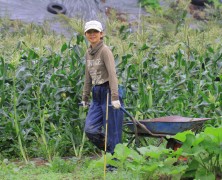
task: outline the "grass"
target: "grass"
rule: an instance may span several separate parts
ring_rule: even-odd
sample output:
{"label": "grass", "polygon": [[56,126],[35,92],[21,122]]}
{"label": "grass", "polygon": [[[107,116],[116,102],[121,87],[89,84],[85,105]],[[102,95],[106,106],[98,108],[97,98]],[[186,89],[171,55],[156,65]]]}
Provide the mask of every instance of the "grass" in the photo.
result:
{"label": "grass", "polygon": [[0,174],[1,175],[1,179],[6,180],[21,180],[19,179],[28,180],[32,179],[35,180],[47,180],[54,179],[52,180],[70,179],[74,179],[72,173],[60,173],[54,172],[47,166],[39,166],[37,167],[33,165],[28,165],[21,167],[19,167],[15,165],[9,165],[7,168],[9,169],[4,169]]}
{"label": "grass", "polygon": [[[9,162],[6,160],[0,164],[0,175],[2,180],[31,180],[29,179],[38,180],[69,180],[78,179],[83,180],[97,179],[99,180],[104,178],[103,176],[104,172],[102,167],[94,170],[89,167],[90,162],[90,158],[85,157],[80,160],[70,159],[65,160],[60,158],[55,158],[51,163],[45,162],[40,163],[36,159],[31,161],[27,164],[20,162]],[[106,172],[106,180],[123,179],[135,179],[135,175],[131,174],[133,172],[120,171],[116,172]]]}

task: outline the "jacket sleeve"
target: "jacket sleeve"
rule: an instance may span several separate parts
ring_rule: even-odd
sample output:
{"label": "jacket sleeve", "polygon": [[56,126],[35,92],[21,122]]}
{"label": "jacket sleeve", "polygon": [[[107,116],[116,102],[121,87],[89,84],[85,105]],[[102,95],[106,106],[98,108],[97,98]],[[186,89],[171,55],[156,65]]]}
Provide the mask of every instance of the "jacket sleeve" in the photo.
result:
{"label": "jacket sleeve", "polygon": [[108,73],[109,84],[111,92],[111,99],[112,101],[117,100],[119,100],[118,89],[118,81],[115,67],[115,63],[113,54],[110,49],[106,46],[105,46],[104,50],[103,48],[102,57],[104,62]]}
{"label": "jacket sleeve", "polygon": [[87,58],[86,58],[85,73],[85,77],[84,84],[83,88],[82,101],[89,102],[91,88],[92,86],[92,80],[88,70],[87,62]]}

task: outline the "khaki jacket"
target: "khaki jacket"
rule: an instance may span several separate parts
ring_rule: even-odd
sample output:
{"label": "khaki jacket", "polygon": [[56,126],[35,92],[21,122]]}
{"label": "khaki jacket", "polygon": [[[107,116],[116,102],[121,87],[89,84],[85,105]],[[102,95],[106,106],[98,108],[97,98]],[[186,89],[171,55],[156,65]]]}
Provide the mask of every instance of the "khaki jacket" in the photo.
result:
{"label": "khaki jacket", "polygon": [[84,83],[82,100],[86,102],[88,102],[89,101],[90,93],[92,86],[102,84],[106,82],[109,82],[109,86],[111,91],[111,99],[112,101],[117,100],[119,100],[118,91],[118,81],[116,73],[114,57],[110,49],[102,42],[104,41],[100,41],[97,46],[93,48],[91,47],[87,50],[86,55],[85,79]]}

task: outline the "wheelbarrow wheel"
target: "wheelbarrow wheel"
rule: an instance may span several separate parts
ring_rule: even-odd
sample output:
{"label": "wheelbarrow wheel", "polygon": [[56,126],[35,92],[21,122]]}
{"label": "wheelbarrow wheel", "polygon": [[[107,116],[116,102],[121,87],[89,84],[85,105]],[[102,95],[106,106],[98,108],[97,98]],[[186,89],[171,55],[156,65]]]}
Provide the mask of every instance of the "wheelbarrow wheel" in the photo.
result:
{"label": "wheelbarrow wheel", "polygon": [[174,139],[171,138],[167,140],[166,148],[169,149],[171,148],[173,150],[178,150],[176,149],[182,146],[182,143],[178,141],[177,141]]}
{"label": "wheelbarrow wheel", "polygon": [[[166,148],[169,149],[173,149],[171,150],[178,151],[176,150],[182,146],[182,142],[178,141],[174,139],[171,138],[167,140]],[[178,159],[178,161],[187,162],[188,159],[186,158],[188,157],[180,156]],[[176,162],[175,165],[177,164]]]}

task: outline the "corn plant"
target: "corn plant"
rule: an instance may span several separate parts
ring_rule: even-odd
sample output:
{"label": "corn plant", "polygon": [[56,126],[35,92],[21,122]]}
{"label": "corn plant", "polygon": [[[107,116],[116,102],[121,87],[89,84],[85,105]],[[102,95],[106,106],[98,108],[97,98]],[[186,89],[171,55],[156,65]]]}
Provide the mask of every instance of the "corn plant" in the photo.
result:
{"label": "corn plant", "polygon": [[18,81],[20,74],[24,69],[22,68],[18,70],[20,71],[15,72],[16,68],[16,61],[19,60],[15,58],[15,59],[12,60],[12,67],[14,71],[13,77],[12,82],[13,80],[12,91],[12,96],[13,107],[12,105],[13,110],[11,114],[10,112],[11,120],[12,120],[15,131],[16,136],[18,140],[18,144],[20,152],[22,157],[25,161],[26,163],[28,162],[26,149],[24,141],[24,137],[22,131],[22,126],[20,122],[21,118],[20,120],[21,115],[18,112],[18,106],[19,102],[18,97],[18,91],[16,87],[16,85]]}
{"label": "corn plant", "polygon": [[[8,65],[2,58],[1,61],[1,78],[2,76],[1,86],[2,92],[6,95],[2,96],[1,107],[1,112],[3,119],[7,120],[9,118],[6,112],[11,108],[15,109],[11,117],[15,125],[21,153],[25,157],[24,153],[25,151],[24,144],[29,150],[29,155],[33,156],[34,153],[38,156],[43,156],[49,160],[51,160],[55,155],[74,154],[77,156],[81,156],[85,139],[85,136],[83,132],[83,119],[79,119],[79,110],[78,103],[80,102],[81,94],[82,81],[84,69],[84,62],[83,58],[84,54],[84,50],[78,45],[84,42],[84,38],[80,35],[76,40],[77,44],[63,44],[60,53],[53,53],[48,55],[47,49],[37,50],[28,46],[25,42],[21,42],[17,51],[18,56],[19,54],[19,63],[14,70],[16,73],[16,79],[12,73],[11,68],[6,77],[6,72]],[[5,102],[10,102],[9,97],[15,100],[13,101],[14,106]],[[13,94],[7,93],[10,88],[14,89]],[[9,79],[11,83],[7,87],[6,84]]]}

